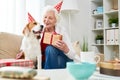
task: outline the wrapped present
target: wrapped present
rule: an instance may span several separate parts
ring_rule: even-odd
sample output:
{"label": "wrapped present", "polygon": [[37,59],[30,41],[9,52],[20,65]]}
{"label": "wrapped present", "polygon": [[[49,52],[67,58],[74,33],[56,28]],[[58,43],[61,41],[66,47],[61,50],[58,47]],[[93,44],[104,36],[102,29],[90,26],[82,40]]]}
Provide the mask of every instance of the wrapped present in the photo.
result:
{"label": "wrapped present", "polygon": [[62,40],[62,35],[54,33],[53,34],[48,32],[45,32],[44,36],[43,43],[47,44],[51,44],[54,45],[56,41],[61,40]]}
{"label": "wrapped present", "polygon": [[0,59],[0,67],[9,66],[18,66],[27,67],[34,68],[34,64],[32,60],[18,59]]}

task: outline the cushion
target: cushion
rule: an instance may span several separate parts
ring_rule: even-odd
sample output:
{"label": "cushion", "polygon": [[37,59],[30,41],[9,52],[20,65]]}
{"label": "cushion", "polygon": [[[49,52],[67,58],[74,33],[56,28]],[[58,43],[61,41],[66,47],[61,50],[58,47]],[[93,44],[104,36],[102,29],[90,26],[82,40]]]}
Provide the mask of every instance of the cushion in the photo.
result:
{"label": "cushion", "polygon": [[20,79],[27,79],[31,80],[31,78],[33,78],[36,74],[37,76],[37,71],[31,68],[23,67],[14,66],[10,66],[8,67],[4,67],[0,68],[0,76],[3,77],[9,78]]}
{"label": "cushion", "polygon": [[0,59],[13,58],[15,58],[17,53],[18,53],[21,45],[22,37],[21,35],[18,35],[10,33],[4,32],[0,32]]}

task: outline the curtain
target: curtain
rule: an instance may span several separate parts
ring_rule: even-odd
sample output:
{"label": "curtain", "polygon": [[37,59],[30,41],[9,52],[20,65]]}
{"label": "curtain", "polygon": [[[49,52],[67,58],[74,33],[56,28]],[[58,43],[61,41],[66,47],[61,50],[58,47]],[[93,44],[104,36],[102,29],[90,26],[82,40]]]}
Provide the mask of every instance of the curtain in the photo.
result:
{"label": "curtain", "polygon": [[1,23],[0,28],[0,32],[7,32],[11,33],[20,34],[21,36],[22,32],[23,28],[24,28],[28,21],[26,20],[28,20],[27,15],[28,12],[30,12],[33,17],[34,17],[36,21],[40,22],[41,20],[40,21],[41,17],[41,12],[43,7],[45,3],[45,0],[1,0],[0,7],[1,12],[0,13],[0,25]]}

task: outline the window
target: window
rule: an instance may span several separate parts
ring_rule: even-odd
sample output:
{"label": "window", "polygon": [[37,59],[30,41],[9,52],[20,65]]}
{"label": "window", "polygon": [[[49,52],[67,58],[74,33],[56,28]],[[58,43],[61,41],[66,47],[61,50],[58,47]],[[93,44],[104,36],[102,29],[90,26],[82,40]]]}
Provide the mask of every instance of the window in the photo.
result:
{"label": "window", "polygon": [[0,11],[1,9],[0,16],[0,25],[1,23],[0,28],[0,32],[8,32],[18,34],[22,34],[22,30],[27,23],[27,12],[30,12],[32,15],[36,20],[36,21],[40,21],[40,17],[41,9],[42,9],[44,5],[42,4],[44,4],[44,0],[2,0],[2,2],[0,4]]}

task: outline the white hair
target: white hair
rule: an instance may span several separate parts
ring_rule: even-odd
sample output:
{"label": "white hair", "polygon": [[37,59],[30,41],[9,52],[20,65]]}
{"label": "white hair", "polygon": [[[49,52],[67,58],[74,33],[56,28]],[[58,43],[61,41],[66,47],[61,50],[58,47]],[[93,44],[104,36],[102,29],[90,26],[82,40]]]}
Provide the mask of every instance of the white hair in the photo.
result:
{"label": "white hair", "polygon": [[49,5],[48,5],[45,7],[44,8],[42,15],[42,20],[43,22],[44,15],[49,11],[53,11],[55,13],[55,17],[57,21],[56,24],[60,21],[60,16],[58,12],[53,6]]}

